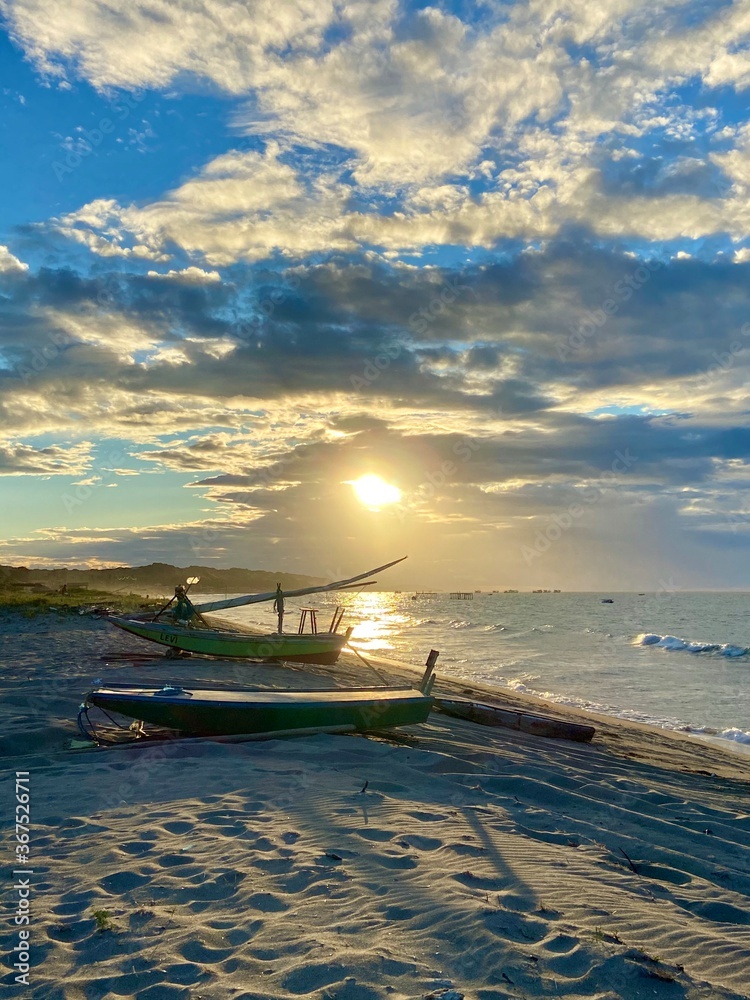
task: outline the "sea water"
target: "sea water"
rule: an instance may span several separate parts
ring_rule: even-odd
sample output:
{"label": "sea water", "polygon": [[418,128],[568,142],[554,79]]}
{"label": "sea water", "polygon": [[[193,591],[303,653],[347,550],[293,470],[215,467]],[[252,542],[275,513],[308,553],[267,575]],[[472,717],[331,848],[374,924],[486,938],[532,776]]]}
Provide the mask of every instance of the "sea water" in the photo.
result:
{"label": "sea water", "polygon": [[[440,650],[439,670],[444,674],[540,696],[547,700],[664,727],[717,738],[739,750],[750,751],[750,594],[730,593],[475,593],[470,600],[458,600],[446,594],[416,598],[410,593],[363,592],[359,594],[319,595],[306,601],[319,607],[319,629],[327,626],[329,613],[337,602],[347,606],[345,622],[355,626],[351,642],[365,655],[380,655],[422,664],[430,647]],[[275,629],[275,617],[259,605],[233,611],[237,621],[252,621],[269,630]],[[306,602],[288,600],[286,626],[291,631],[296,625],[296,608]]]}

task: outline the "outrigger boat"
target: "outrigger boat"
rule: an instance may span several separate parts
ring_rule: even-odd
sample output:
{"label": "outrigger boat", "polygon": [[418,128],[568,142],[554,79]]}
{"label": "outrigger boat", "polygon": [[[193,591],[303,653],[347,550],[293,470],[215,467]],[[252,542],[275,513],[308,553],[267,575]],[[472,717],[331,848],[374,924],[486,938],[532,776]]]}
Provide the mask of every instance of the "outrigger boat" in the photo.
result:
{"label": "outrigger boat", "polygon": [[[127,632],[170,648],[172,655],[196,653],[216,657],[327,664],[335,664],[353,629],[339,632],[344,609],[336,608],[328,631],[318,633],[316,613],[302,612],[297,633],[282,633],[285,598],[373,585],[376,581],[365,579],[406,559],[406,556],[350,578],[322,585],[283,592],[279,585],[275,591],[195,604],[187,597],[187,587],[178,586],[172,599],[155,615],[126,617],[110,615],[108,621]],[[214,612],[273,600],[279,616],[279,632],[262,634],[231,625],[214,623],[203,616]],[[311,632],[303,631],[309,614]]]}
{"label": "outrigger boat", "polygon": [[[433,705],[432,690],[437,651],[431,651],[419,687],[396,686],[303,690],[224,689],[168,685],[159,687],[113,684],[90,691],[79,710],[78,723],[83,735],[103,743],[109,742],[97,734],[88,713],[92,707],[164,728],[195,736],[242,736],[253,739],[262,736],[303,735],[321,732],[370,731],[425,722]],[[138,726],[135,735],[144,735]]]}
{"label": "outrigger boat", "polygon": [[339,633],[337,629],[342,611],[338,608],[331,629],[325,632],[255,634],[251,632],[213,626],[194,627],[189,624],[181,624],[160,619],[151,622],[110,616],[112,624],[132,634],[168,647],[176,653],[191,653],[226,658],[236,658],[268,661],[281,660],[334,665],[349,639],[352,629]]}

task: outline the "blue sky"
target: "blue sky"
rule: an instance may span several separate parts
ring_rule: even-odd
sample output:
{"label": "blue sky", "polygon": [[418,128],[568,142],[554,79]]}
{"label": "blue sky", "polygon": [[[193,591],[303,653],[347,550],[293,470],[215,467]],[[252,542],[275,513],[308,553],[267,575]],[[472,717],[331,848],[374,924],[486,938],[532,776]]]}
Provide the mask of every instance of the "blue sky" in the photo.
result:
{"label": "blue sky", "polygon": [[[0,0],[0,116],[5,155],[0,162],[0,478],[4,499],[0,562],[31,565],[109,565],[159,561],[274,567],[333,576],[409,551],[412,558],[393,575],[393,586],[615,588],[746,587],[750,526],[747,374],[750,339],[750,54],[741,5],[668,2],[435,3],[345,2],[205,0],[201,6],[146,0],[136,7],[83,0],[72,9],[37,0]],[[401,489],[401,501],[372,509],[358,500],[350,481],[374,473]]]}

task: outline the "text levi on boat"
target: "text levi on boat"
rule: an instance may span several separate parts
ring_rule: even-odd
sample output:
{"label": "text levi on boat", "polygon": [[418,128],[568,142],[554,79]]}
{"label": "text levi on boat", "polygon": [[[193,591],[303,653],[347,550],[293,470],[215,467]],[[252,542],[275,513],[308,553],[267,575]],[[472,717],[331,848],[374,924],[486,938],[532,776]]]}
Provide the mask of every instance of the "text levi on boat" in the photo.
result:
{"label": "text levi on boat", "polygon": [[[126,617],[110,615],[108,620],[124,631],[168,647],[178,655],[192,653],[228,658],[334,664],[353,631],[338,632],[344,612],[337,608],[327,631],[318,633],[314,616],[311,632],[302,632],[304,617],[300,619],[299,632],[283,633],[284,599],[288,598],[372,585],[377,581],[366,579],[403,561],[406,556],[347,579],[326,584],[282,592],[280,586],[275,591],[195,604],[189,600],[186,587],[175,587],[175,596],[155,615]],[[273,600],[279,616],[279,632],[259,634],[232,624],[207,620],[204,615],[227,609]]]}
{"label": "text levi on boat", "polygon": [[137,720],[139,725],[128,731],[133,737],[144,735],[143,722],[187,735],[253,738],[376,730],[425,722],[433,705],[432,690],[437,652],[433,650],[428,658],[425,671],[418,687],[394,686],[299,690],[185,687],[172,685],[158,687],[112,684],[90,691],[79,709],[78,726],[86,737],[100,743],[113,742],[99,735],[88,714],[94,706],[106,714],[115,713]]}

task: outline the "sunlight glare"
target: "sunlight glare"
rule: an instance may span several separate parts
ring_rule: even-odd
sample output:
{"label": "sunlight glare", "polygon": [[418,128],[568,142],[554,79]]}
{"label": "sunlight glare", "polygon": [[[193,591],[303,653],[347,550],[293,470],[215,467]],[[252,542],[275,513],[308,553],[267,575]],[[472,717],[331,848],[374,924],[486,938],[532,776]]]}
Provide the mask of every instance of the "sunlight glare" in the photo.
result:
{"label": "sunlight glare", "polygon": [[401,499],[402,493],[397,487],[384,481],[381,477],[373,474],[369,474],[352,481],[346,481],[352,487],[358,500],[367,508],[373,510],[379,510],[384,506],[397,502]]}

